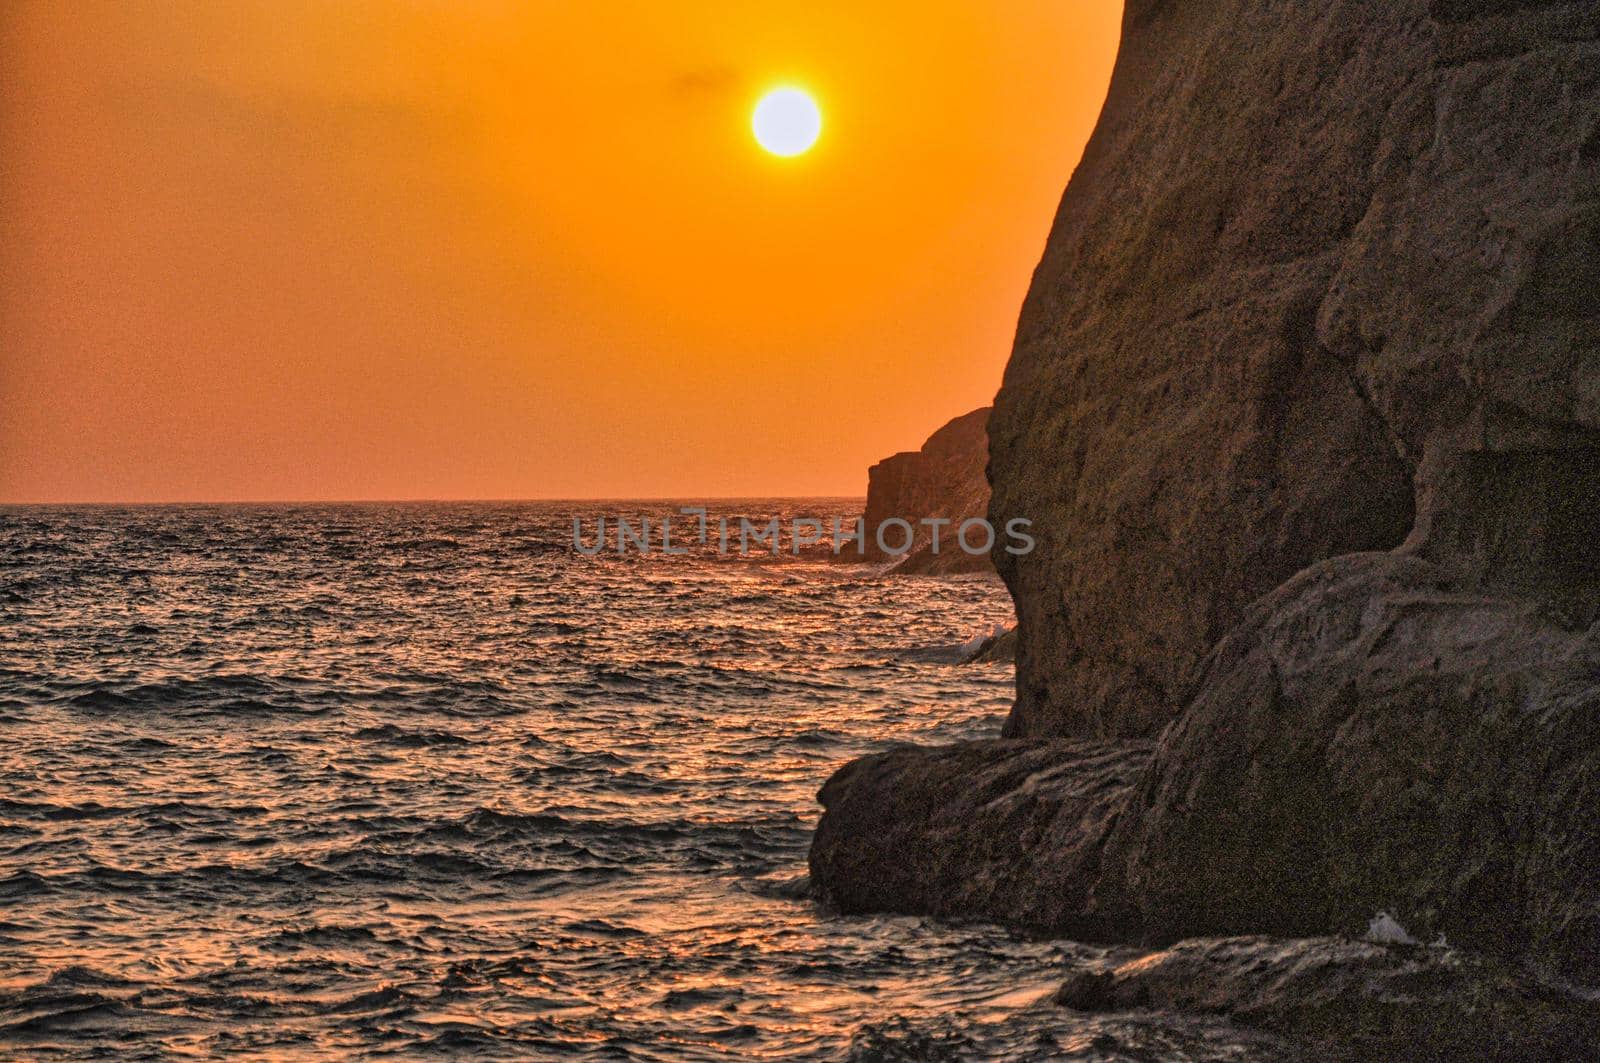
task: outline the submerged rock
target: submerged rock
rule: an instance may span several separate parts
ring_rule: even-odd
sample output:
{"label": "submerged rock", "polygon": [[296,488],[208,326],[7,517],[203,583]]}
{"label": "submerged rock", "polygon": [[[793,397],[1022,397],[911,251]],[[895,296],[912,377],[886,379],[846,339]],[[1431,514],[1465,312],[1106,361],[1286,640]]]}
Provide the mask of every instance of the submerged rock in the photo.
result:
{"label": "submerged rock", "polygon": [[[1167,1012],[1138,1011],[1088,1016],[1056,1008],[1058,1024],[1071,1027],[1056,1034],[1045,1033],[1035,1039],[1041,1043],[1035,1051],[992,1053],[964,1058],[1023,1060],[1052,1063],[1063,1060],[1080,1060],[1089,1063],[1149,1063],[1179,1061],[1186,1063],[1302,1063],[1309,1058],[1297,1045],[1281,1037],[1215,1017]],[[1036,1028],[1046,1024],[1034,1014],[1024,1017]]]}
{"label": "submerged rock", "polygon": [[1187,940],[1168,949],[1102,968],[1077,971],[1065,981],[1053,999],[1060,1006],[1091,1013],[1154,1011],[1211,1016],[1277,1034],[1322,1059],[1421,1060],[1591,1060],[1600,1045],[1600,1010],[1590,998],[1489,961],[1446,949],[1388,946],[1329,937],[1293,940],[1247,937]]}
{"label": "submerged rock", "polygon": [[940,1061],[1004,1060],[1019,1063],[1055,1063],[1062,1060],[1082,1060],[1097,1063],[1149,1063],[1156,1060],[1181,1060],[1187,1063],[1296,1063],[1308,1057],[1297,1046],[1284,1038],[1209,1015],[1136,1011],[1105,1014],[1086,1014],[1051,1005],[1047,998],[1039,1003],[988,1021],[968,1019],[958,1024],[944,1019],[897,1017],[863,1026],[853,1038],[846,1060],[852,1063],[933,1063]]}
{"label": "submerged rock", "polygon": [[983,664],[988,663],[1011,664],[1015,662],[1016,644],[1016,630],[1014,625],[1004,628],[983,642],[969,659],[968,663]]}

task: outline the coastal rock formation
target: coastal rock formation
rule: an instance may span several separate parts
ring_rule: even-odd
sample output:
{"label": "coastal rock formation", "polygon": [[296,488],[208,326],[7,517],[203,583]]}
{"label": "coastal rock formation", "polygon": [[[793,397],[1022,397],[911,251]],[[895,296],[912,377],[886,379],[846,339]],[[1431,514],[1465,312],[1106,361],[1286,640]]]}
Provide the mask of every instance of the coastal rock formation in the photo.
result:
{"label": "coastal rock formation", "polygon": [[1014,664],[1017,640],[1015,625],[1006,628],[1000,633],[985,640],[974,655],[969,659],[969,663],[991,663]]}
{"label": "coastal rock formation", "polygon": [[1358,931],[1376,911],[1387,910],[1418,935],[1600,981],[1600,606],[1591,598],[1563,602],[1464,586],[1436,562],[1389,553],[1340,557],[1312,567],[1257,603],[1210,657],[1198,696],[1154,748],[1140,741],[998,740],[937,749],[903,748],[848,764],[821,791],[824,813],[811,854],[812,881],[841,907],[982,918],[1077,937],[1163,942],[1200,935],[1266,933],[1296,936]]}
{"label": "coastal rock formation", "polygon": [[1099,877],[1099,851],[1116,813],[1128,803],[1149,759],[1149,745],[1082,742],[998,741],[929,749],[903,747],[852,762],[829,779],[819,796],[826,810],[817,830],[809,857],[812,879],[834,905],[847,912],[884,911],[983,918],[1041,930],[1099,936],[1090,918],[1090,892]]}
{"label": "coastal rock formation", "polygon": [[1287,0],[1129,0],[1119,62],[1102,121],[1066,195],[1021,316],[1015,350],[990,424],[993,523],[1030,518],[1039,549],[995,558],[1017,604],[1018,697],[1002,742],[890,754],[846,767],[828,786],[811,865],[816,886],[843,906],[996,918],[1021,926],[1152,942],[1219,934],[1313,935],[1354,931],[1384,908],[1418,933],[1575,977],[1600,978],[1600,244],[1600,5],[1529,0],[1332,0],[1311,10]]}
{"label": "coastal rock formation", "polygon": [[[864,517],[868,535],[863,554],[847,549],[841,559],[895,563],[892,571],[899,573],[944,574],[992,571],[988,555],[963,551],[956,538],[959,525],[967,519],[985,517],[990,500],[986,472],[988,450],[986,425],[991,411],[986,407],[956,418],[935,432],[918,451],[900,453],[871,466]],[[894,518],[912,523],[916,535],[910,550],[899,556],[884,551],[877,543],[876,528]],[[938,551],[933,550],[933,529],[919,523],[924,519],[946,519],[951,523],[940,526]],[[897,526],[884,530],[885,542],[892,547],[899,547],[904,531]],[[974,534],[969,538],[975,549],[982,546],[982,537]]]}
{"label": "coastal rock formation", "polygon": [[1310,569],[1252,607],[1245,622],[1216,648],[1198,697],[1160,743],[1147,774],[1107,839],[1100,905],[1127,906],[1117,921],[1155,939],[1210,933],[1312,934],[1358,926],[1376,910],[1387,909],[1422,939],[1438,936],[1487,952],[1531,958],[1557,970],[1600,979],[1600,634],[1594,600],[1569,605],[1463,588],[1442,577],[1442,566],[1416,558],[1377,554],[1338,558]]}
{"label": "coastal rock formation", "polygon": [[1600,408],[1600,10],[1594,3],[1334,0],[1311,11],[1287,0],[1131,0],[1126,9],[1123,45],[1103,117],[1065,196],[1021,314],[1015,346],[991,422],[992,520],[1032,519],[1040,547],[1026,556],[995,555],[1018,605],[1018,697],[1008,736],[1151,735],[1176,716],[1193,692],[1204,655],[1256,599],[1314,561],[1344,553],[1408,546],[1485,580],[1549,568],[1593,578],[1600,553]]}
{"label": "coastal rock formation", "polygon": [[1474,1061],[1589,1063],[1600,1034],[1600,1010],[1581,993],[1447,946],[1384,945],[1344,938],[1284,939],[1238,937],[1189,940],[1160,951],[1077,948],[1070,973],[1055,993],[1011,1013],[973,1038],[974,1026],[926,1019],[913,1022],[898,1017],[862,1028],[848,1058],[862,1061],[1004,1059],[1186,1060],[1195,1063],[1286,1063],[1348,1061],[1443,1063]]}
{"label": "coastal rock formation", "polygon": [[1579,995],[1498,965],[1445,948],[1399,947],[1335,938],[1286,940],[1252,937],[1190,940],[1158,953],[1129,959],[1103,970],[1077,970],[1054,996],[1057,1005],[1095,1014],[1143,1009],[1218,1017],[1279,1035],[1308,1053],[1306,1058],[1392,1060],[1588,1060],[1600,1038],[1600,1009]]}

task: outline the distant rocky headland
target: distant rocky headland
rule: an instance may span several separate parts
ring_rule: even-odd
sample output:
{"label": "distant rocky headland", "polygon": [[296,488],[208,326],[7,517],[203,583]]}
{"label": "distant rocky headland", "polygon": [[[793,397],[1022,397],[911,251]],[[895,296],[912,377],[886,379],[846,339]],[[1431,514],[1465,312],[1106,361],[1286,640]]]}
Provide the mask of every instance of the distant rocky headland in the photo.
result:
{"label": "distant rocky headland", "polygon": [[[1600,4],[1495,0],[1338,0],[1312,8],[1285,0],[1128,0],[1121,53],[1100,124],[1065,195],[1021,313],[1014,347],[988,427],[989,521],[1030,518],[1040,545],[1027,556],[993,555],[1017,605],[1017,698],[1001,739],[942,749],[902,748],[848,765],[827,783],[810,863],[814,886],[838,907],[996,920],[1042,932],[1158,946],[1206,937],[1169,955],[1200,994],[1146,966],[1069,983],[1062,1006],[1105,1009],[1153,1000],[1241,1017],[1260,949],[1364,931],[1379,910],[1406,929],[1418,1001],[1413,1025],[1394,1013],[1379,1058],[1597,1058],[1593,998],[1569,993],[1563,980],[1600,982]],[[1334,1003],[1317,979],[1275,982],[1266,1026],[1308,1045],[1362,1045],[1365,989]],[[1304,944],[1347,987],[1374,954]],[[918,463],[900,455],[874,474],[896,506]],[[1268,936],[1279,945],[1217,944],[1239,935]]]}
{"label": "distant rocky headland", "polygon": [[[867,498],[863,515],[866,532],[863,552],[846,551],[842,559],[888,564],[895,573],[946,574],[994,571],[989,554],[963,551],[955,540],[959,528],[965,520],[988,517],[990,490],[986,469],[988,458],[987,423],[992,410],[986,407],[954,419],[935,432],[918,451],[903,452],[885,459],[869,469]],[[877,541],[876,529],[895,519],[912,525],[913,537],[908,550],[890,554]],[[940,521],[938,549],[933,540],[935,530],[926,521]]]}

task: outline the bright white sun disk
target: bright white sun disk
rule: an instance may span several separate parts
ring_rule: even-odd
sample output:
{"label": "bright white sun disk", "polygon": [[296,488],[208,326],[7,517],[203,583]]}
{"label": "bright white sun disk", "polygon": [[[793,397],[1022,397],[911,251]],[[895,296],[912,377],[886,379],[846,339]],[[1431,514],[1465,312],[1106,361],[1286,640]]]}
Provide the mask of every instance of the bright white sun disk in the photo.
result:
{"label": "bright white sun disk", "polygon": [[808,93],[796,88],[780,88],[767,93],[757,103],[751,120],[756,141],[769,152],[782,158],[802,154],[813,146],[820,135],[822,123],[820,109]]}

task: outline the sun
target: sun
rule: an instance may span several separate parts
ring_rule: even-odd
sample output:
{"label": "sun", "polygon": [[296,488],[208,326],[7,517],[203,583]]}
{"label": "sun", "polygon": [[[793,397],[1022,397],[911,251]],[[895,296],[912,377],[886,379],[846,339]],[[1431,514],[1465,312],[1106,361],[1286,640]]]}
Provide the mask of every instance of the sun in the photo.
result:
{"label": "sun", "polygon": [[762,96],[756,105],[752,117],[752,128],[756,141],[769,153],[782,157],[793,157],[804,153],[813,147],[822,132],[822,117],[819,107],[809,94],[798,88],[787,87],[772,90]]}

